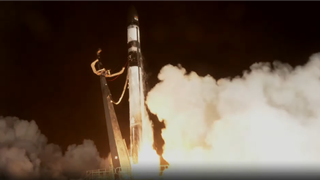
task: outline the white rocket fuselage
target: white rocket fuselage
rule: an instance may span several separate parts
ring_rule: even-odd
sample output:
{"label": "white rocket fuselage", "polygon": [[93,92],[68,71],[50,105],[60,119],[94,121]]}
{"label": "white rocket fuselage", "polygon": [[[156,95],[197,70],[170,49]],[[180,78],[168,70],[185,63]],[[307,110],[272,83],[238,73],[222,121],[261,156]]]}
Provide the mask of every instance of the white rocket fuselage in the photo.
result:
{"label": "white rocket fuselage", "polygon": [[144,101],[143,79],[142,64],[142,59],[140,45],[140,40],[139,27],[138,16],[133,6],[129,11],[127,33],[128,54],[129,64],[128,62],[129,93],[129,105],[130,127],[130,152],[131,160],[133,164],[137,164],[139,157],[140,146],[142,142],[142,119],[144,115],[144,108],[145,110]]}

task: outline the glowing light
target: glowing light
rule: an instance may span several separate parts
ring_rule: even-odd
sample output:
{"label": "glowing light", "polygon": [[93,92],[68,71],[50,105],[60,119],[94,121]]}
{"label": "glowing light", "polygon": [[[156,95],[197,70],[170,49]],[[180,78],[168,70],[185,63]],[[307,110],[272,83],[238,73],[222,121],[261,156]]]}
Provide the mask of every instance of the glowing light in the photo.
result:
{"label": "glowing light", "polygon": [[[271,168],[275,170],[298,167],[320,167],[320,143],[318,139],[320,135],[320,119],[320,113],[318,109],[320,104],[320,85],[319,81],[320,75],[320,54],[311,57],[310,63],[292,70],[288,65],[279,63],[275,64],[275,70],[271,71],[271,65],[263,63],[256,63],[251,68],[251,72],[245,72],[243,76],[232,79],[221,79],[218,84],[211,76],[199,77],[194,71],[187,75],[185,69],[169,65],[163,67],[158,76],[160,82],[148,93],[147,102],[149,109],[161,119],[165,119],[166,129],[162,129],[162,136],[165,141],[163,157],[170,163],[169,167],[163,174],[186,172],[186,164],[195,167],[194,171],[198,172],[213,169],[217,167],[231,169],[248,167],[250,170]],[[204,170],[200,168],[208,168]]]}

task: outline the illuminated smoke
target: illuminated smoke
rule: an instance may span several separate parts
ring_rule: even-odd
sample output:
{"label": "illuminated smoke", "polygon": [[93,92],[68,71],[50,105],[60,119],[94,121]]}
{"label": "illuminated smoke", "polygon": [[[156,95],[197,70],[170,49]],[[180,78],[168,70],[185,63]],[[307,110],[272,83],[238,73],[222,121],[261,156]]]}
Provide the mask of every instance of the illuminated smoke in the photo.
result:
{"label": "illuminated smoke", "polygon": [[70,145],[65,153],[63,154],[59,146],[52,144],[47,144],[47,139],[40,131],[34,121],[19,120],[17,117],[0,117],[0,179],[4,178],[13,179],[37,179],[41,178],[46,179],[62,179],[77,178],[81,177],[86,170],[95,169],[105,166],[107,161],[99,157],[99,154],[94,144],[91,140],[84,140],[83,144],[79,145]]}
{"label": "illuminated smoke", "polygon": [[186,166],[191,166],[195,172],[206,170],[224,168],[236,168],[267,169],[272,168],[280,170],[298,167],[303,168],[320,167],[320,54],[314,54],[306,65],[293,68],[290,65],[278,62],[271,63],[257,63],[252,65],[249,71],[245,71],[242,77],[220,79],[218,83],[212,76],[200,77],[194,71],[187,75],[185,69],[179,66],[168,65],[162,68],[158,76],[160,82],[148,93],[147,104],[151,112],[155,114],[161,119],[165,120],[166,128],[162,132],[165,143],[163,157],[171,164],[167,172],[179,173],[179,166],[182,173],[186,171]]}

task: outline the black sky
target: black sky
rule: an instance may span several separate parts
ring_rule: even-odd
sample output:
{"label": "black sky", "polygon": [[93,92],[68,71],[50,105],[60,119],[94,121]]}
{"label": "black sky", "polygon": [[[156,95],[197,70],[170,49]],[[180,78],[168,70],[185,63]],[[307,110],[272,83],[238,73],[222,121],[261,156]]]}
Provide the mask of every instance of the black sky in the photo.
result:
{"label": "black sky", "polygon": [[[133,4],[137,9],[140,20],[141,44],[146,63],[146,70],[148,74],[148,88],[152,88],[157,82],[157,75],[161,67],[169,63],[175,65],[179,63],[188,70],[196,71],[200,75],[210,74],[216,78],[239,75],[254,62],[280,60],[295,65],[304,64],[312,53],[320,52],[320,31],[319,2],[158,2],[0,2],[0,78],[1,82],[0,95],[0,116],[16,116],[22,119],[35,120],[41,130],[48,138],[49,142],[58,144],[64,148],[68,145],[75,143],[82,143],[84,138],[91,139],[95,142],[101,155],[105,156],[109,150],[99,78],[91,72],[90,64],[95,58],[95,54],[98,48],[102,48],[102,61],[105,67],[118,71],[124,64],[127,58],[126,31],[128,7]],[[122,103],[115,107],[122,132],[127,141],[129,137],[128,118],[128,93]],[[125,74],[109,84],[115,100],[119,97],[125,81]]]}

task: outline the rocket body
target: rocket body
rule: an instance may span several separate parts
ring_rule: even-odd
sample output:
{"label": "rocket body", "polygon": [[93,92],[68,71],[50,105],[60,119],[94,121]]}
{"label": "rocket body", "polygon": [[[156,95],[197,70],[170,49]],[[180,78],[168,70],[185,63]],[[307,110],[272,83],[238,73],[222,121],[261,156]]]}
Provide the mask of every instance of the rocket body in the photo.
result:
{"label": "rocket body", "polygon": [[128,57],[129,63],[128,63],[129,93],[129,105],[130,127],[130,152],[131,160],[134,165],[138,163],[140,147],[142,142],[142,121],[144,114],[144,98],[143,81],[142,74],[143,76],[142,67],[142,59],[140,46],[140,42],[139,21],[137,13],[134,7],[130,7],[128,15],[127,37],[128,53]]}

